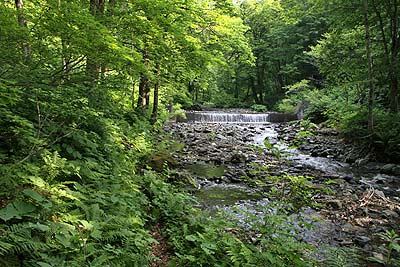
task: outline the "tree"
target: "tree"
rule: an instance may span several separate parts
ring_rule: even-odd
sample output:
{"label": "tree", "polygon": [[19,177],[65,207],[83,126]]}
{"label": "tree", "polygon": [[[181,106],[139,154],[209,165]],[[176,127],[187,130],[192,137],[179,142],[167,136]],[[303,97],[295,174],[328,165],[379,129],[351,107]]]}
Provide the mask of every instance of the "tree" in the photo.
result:
{"label": "tree", "polygon": [[368,68],[368,82],[369,86],[368,103],[368,131],[372,137],[374,124],[373,115],[373,111],[374,95],[375,89],[373,71],[373,65],[371,51],[371,42],[369,20],[369,11],[368,0],[364,0],[364,13],[365,19],[364,23],[365,27],[365,32],[366,52]]}

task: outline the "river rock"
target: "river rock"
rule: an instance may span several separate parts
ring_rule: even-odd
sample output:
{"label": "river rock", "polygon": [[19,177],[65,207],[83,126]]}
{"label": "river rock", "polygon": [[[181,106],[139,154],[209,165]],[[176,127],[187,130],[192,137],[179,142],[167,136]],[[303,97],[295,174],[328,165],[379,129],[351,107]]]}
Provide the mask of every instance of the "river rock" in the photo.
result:
{"label": "river rock", "polygon": [[388,210],[385,210],[382,212],[385,216],[386,217],[389,219],[397,219],[399,218],[399,214],[396,212],[392,210],[386,209]]}
{"label": "river rock", "polygon": [[343,206],[341,201],[337,199],[332,199],[334,200],[328,200],[326,203],[326,205],[334,209],[341,209]]}
{"label": "river rock", "polygon": [[178,164],[177,160],[172,157],[169,153],[161,151],[161,152],[154,153],[150,159],[149,164],[150,167],[155,170],[161,172],[165,167],[174,168],[178,166]]}
{"label": "river rock", "polygon": [[230,162],[233,163],[239,164],[246,163],[247,158],[246,157],[244,154],[240,153],[234,153],[231,157]]}
{"label": "river rock", "polygon": [[216,137],[217,138],[220,140],[227,140],[227,136],[226,138],[225,136],[221,134],[217,134]]}
{"label": "river rock", "polygon": [[355,239],[355,243],[361,246],[362,247],[363,247],[368,244],[371,240],[369,237],[365,236],[357,236]]}
{"label": "river rock", "polygon": [[350,164],[355,163],[356,159],[357,160],[359,156],[354,150],[351,150],[347,155],[345,158],[345,162]]}
{"label": "river rock", "polygon": [[[264,150],[254,148],[254,140],[258,137],[257,144],[262,146],[262,139],[266,133],[271,144],[287,139],[286,145],[290,145],[298,135],[300,128],[299,123],[291,124],[266,124],[261,127],[257,125],[225,124],[211,124],[176,124],[169,127],[169,131],[173,137],[177,137],[181,143],[186,144],[185,148],[177,153],[181,168],[199,161],[212,162],[208,165],[223,166],[226,170],[218,175],[201,175],[189,173],[189,175],[199,180],[202,186],[220,182],[227,183],[241,183],[246,184],[246,179],[241,179],[242,176],[247,176],[256,180],[261,180],[268,176],[289,174],[294,176],[301,175],[315,176],[314,183],[322,183],[329,179],[334,179],[337,183],[333,183],[327,186],[338,193],[333,197],[321,193],[321,198],[315,199],[321,202],[331,197],[326,203],[326,206],[331,208],[322,211],[330,218],[337,218],[335,225],[336,234],[330,235],[331,240],[342,240],[341,245],[355,243],[365,248],[374,244],[368,238],[361,227],[352,225],[348,222],[355,223],[356,213],[343,216],[348,204],[353,199],[354,203],[359,202],[358,196],[362,197],[364,192],[373,185],[375,190],[384,190],[384,196],[400,201],[393,196],[400,195],[400,190],[390,195],[386,187],[398,188],[398,182],[394,182],[397,178],[393,176],[397,166],[384,167],[380,163],[377,168],[370,169],[371,162],[359,168],[355,166],[349,167],[341,164],[346,158],[346,162],[364,164],[374,157],[361,158],[368,154],[365,149],[348,144],[344,144],[334,132],[324,131],[320,132],[312,130],[316,136],[305,138],[306,142],[295,153],[305,149],[304,157],[314,160],[306,155],[312,152],[318,156],[333,156],[336,160],[315,159],[323,164],[332,162],[338,165],[333,171],[312,168],[305,163],[300,163],[294,158],[288,158],[287,160],[277,159],[274,154],[268,155]],[[398,221],[400,213],[387,207],[382,207],[372,215],[388,221]],[[255,167],[245,163],[258,163],[261,167],[269,167],[264,171],[254,172]],[[378,173],[385,178],[383,184],[372,178]],[[368,233],[375,233],[383,229],[368,227]],[[347,174],[349,169],[355,170],[354,174]],[[185,179],[185,175],[177,175],[178,179]],[[362,176],[367,184],[360,182]],[[205,170],[209,170],[211,166],[206,166]],[[388,167],[389,171],[381,170]],[[369,176],[363,176],[364,172]]]}
{"label": "river rock", "polygon": [[380,172],[385,174],[394,175],[400,175],[400,165],[392,164],[385,164],[385,165],[381,167]]}
{"label": "river rock", "polygon": [[356,160],[355,163],[357,166],[362,166],[366,165],[369,161],[368,157],[364,157],[366,158],[361,158]]}
{"label": "river rock", "polygon": [[381,171],[381,173],[390,174],[392,174],[393,171],[396,166],[395,164],[384,164],[386,165],[382,166]]}

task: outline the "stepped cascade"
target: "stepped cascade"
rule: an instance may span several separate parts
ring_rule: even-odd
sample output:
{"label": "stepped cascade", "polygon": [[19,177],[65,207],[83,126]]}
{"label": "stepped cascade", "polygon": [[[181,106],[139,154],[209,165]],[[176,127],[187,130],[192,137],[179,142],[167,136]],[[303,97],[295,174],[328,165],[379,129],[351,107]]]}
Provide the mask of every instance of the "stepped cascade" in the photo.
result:
{"label": "stepped cascade", "polygon": [[232,113],[210,112],[187,112],[186,117],[188,122],[207,123],[264,123],[269,122],[269,114],[265,113],[256,114],[252,113]]}

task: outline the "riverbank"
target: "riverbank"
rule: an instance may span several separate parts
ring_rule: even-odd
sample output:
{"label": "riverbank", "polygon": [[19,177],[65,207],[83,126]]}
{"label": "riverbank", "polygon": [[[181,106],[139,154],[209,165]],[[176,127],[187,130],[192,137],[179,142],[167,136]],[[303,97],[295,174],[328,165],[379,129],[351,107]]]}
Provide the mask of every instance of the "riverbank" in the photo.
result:
{"label": "riverbank", "polygon": [[[314,177],[307,182],[312,188],[325,188],[314,195],[312,201],[318,204],[307,216],[318,218],[326,223],[319,225],[319,235],[308,241],[311,243],[318,239],[317,245],[350,246],[355,245],[361,248],[369,255],[373,255],[379,242],[377,234],[390,229],[398,229],[400,209],[399,202],[399,176],[385,174],[385,164],[361,162],[359,159],[349,160],[354,147],[350,147],[340,139],[336,132],[330,129],[307,129],[298,122],[290,123],[243,124],[183,123],[170,124],[165,129],[185,146],[175,159],[180,163],[176,175],[195,178],[205,199],[207,208],[211,205],[225,208],[233,205],[260,201],[260,197],[251,198],[251,194],[269,195],[271,177],[287,176],[294,177]],[[238,190],[225,190],[234,184],[251,188],[246,194],[237,194]],[[214,200],[207,202],[208,188],[213,188]],[[230,196],[224,198],[223,194],[236,194],[236,201]],[[267,148],[261,146],[265,137],[268,141]],[[296,141],[299,149],[288,148]],[[216,184],[224,190],[215,190]],[[309,207],[302,207],[309,212]]]}

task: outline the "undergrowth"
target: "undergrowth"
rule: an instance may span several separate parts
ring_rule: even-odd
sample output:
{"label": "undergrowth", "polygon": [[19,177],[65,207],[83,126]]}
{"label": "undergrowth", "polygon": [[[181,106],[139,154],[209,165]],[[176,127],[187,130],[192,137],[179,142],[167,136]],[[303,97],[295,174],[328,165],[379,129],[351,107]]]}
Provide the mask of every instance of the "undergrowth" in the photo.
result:
{"label": "undergrowth", "polygon": [[[172,252],[170,266],[264,266],[268,263],[274,266],[309,266],[296,239],[269,234],[268,229],[274,225],[266,224],[258,230],[262,233],[256,240],[248,240],[245,235],[230,231],[231,223],[223,219],[211,219],[193,206],[193,199],[181,189],[181,183],[171,180],[169,169],[151,170],[151,160],[156,155],[174,153],[174,145],[161,131],[162,121],[150,125],[145,114],[139,116],[132,111],[130,100],[123,97],[124,93],[117,85],[112,88],[101,87],[91,88],[83,86],[39,87],[33,92],[6,88],[0,99],[1,129],[0,162],[1,187],[0,200],[0,265],[5,267],[26,266],[44,267],[119,266],[149,266],[155,259],[151,249],[157,241],[152,238],[152,225],[160,224]],[[99,97],[92,99],[85,93],[90,90],[95,90]],[[292,245],[286,246],[289,239]],[[165,114],[160,118],[168,118]]]}

